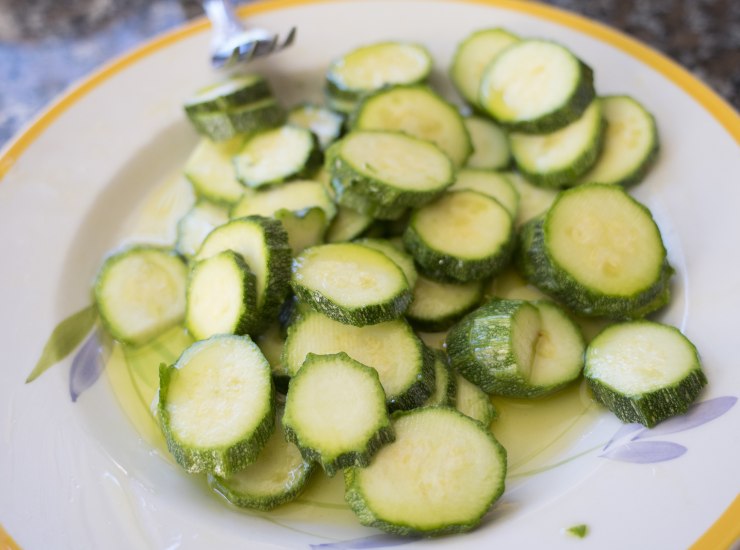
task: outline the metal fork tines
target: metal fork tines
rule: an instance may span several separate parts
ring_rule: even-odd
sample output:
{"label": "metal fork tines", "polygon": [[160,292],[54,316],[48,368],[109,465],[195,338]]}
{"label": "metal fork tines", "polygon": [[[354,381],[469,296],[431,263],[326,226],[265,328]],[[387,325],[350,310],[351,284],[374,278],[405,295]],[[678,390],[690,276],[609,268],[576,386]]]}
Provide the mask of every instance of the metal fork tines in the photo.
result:
{"label": "metal fork tines", "polygon": [[279,51],[291,45],[295,38],[297,29],[292,27],[283,41],[278,35],[264,29],[247,29],[241,24],[232,5],[229,0],[203,0],[203,7],[213,27],[212,52],[212,64],[216,67],[227,67],[242,62],[247,62],[255,58]]}

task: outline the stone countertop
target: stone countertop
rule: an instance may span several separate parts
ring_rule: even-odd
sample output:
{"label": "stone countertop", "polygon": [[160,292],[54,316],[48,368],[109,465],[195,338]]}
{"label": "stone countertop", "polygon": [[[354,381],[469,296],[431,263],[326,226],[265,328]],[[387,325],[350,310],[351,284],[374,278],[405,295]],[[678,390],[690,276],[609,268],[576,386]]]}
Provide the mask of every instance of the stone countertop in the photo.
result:
{"label": "stone countertop", "polygon": [[[47,104],[70,85],[103,63],[161,32],[203,14],[197,0],[23,0],[0,0],[0,136],[0,148],[4,145]],[[740,0],[663,0],[652,2],[641,0],[545,0],[549,4],[575,12],[617,28],[663,52],[691,71],[740,111]]]}

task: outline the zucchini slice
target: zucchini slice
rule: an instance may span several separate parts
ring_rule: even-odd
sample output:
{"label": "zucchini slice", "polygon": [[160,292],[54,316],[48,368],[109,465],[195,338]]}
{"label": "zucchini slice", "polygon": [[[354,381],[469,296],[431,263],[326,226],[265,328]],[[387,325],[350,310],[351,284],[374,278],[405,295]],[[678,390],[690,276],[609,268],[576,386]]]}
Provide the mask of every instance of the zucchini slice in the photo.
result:
{"label": "zucchini slice", "polygon": [[376,238],[363,238],[355,241],[355,243],[368,247],[383,253],[397,265],[404,273],[410,289],[414,289],[418,278],[418,273],[415,267],[414,260],[404,249],[402,243],[393,244],[394,242],[386,239]]}
{"label": "zucchini slice", "polygon": [[448,283],[435,281],[423,276],[419,276],[413,290],[413,299],[405,313],[406,317],[414,327],[421,330],[434,332],[448,329],[460,319],[479,305],[483,294],[483,283],[479,281],[473,281],[466,283]]}
{"label": "zucchini slice", "polygon": [[471,168],[497,170],[506,169],[511,163],[511,153],[509,139],[505,131],[491,120],[478,117],[466,117],[464,122],[470,136],[473,149],[473,153],[468,157],[465,166]]}
{"label": "zucchini slice", "polygon": [[469,381],[456,371],[453,375],[456,390],[453,401],[455,408],[463,414],[479,422],[487,428],[491,423],[498,416],[498,412],[494,406],[489,395],[482,390],[476,385]]}
{"label": "zucchini slice", "polygon": [[593,165],[601,151],[605,125],[602,115],[601,100],[595,99],[579,119],[560,129],[551,133],[540,135],[512,132],[509,136],[513,158],[518,168],[527,179],[533,183],[547,187],[557,187],[578,184],[578,178]]}
{"label": "zucchini slice", "polygon": [[214,141],[223,141],[238,137],[242,137],[246,134],[281,125],[285,120],[285,112],[281,105],[272,97],[263,99],[224,110],[193,113],[189,114],[190,121],[199,133]]}
{"label": "zucchini slice", "polygon": [[467,316],[450,330],[447,337],[447,351],[452,368],[487,393],[512,397],[535,397],[553,393],[576,379],[582,371],[585,343],[578,327],[558,306],[548,302],[530,302],[519,300],[494,299]]}
{"label": "zucchini slice", "polygon": [[273,96],[272,92],[266,79],[259,74],[251,73],[231,77],[221,82],[209,85],[198,90],[193,97],[184,103],[184,110],[189,115],[200,113],[216,111],[223,111]]}
{"label": "zucchini slice", "polygon": [[513,220],[510,214],[497,200],[476,191],[464,190],[446,193],[436,200],[415,211],[403,236],[404,244],[416,261],[425,275],[440,280],[466,282],[478,280],[494,275],[506,266],[513,250],[514,242]]}
{"label": "zucchini slice", "polygon": [[377,371],[349,357],[346,353],[341,352],[333,355],[319,355],[309,354],[297,374],[292,378],[286,399],[285,412],[282,421],[287,439],[298,446],[304,458],[319,463],[329,476],[334,476],[339,469],[353,466],[366,467],[377,450],[395,439],[386,407],[385,394],[379,380]]}
{"label": "zucchini slice", "polygon": [[289,328],[283,353],[283,363],[291,376],[298,372],[308,353],[323,355],[344,352],[354,359],[377,370],[390,409],[408,409],[418,406],[426,400],[434,389],[434,355],[419,339],[405,320],[401,319],[360,327],[343,324],[315,311],[304,311]]}
{"label": "zucchini slice", "polygon": [[94,291],[98,312],[105,327],[114,338],[124,343],[135,346],[141,345],[179,323],[185,315],[187,279],[188,275],[187,266],[180,256],[168,249],[152,246],[139,245],[126,249],[111,256],[104,262],[97,276]]}
{"label": "zucchini slice", "polygon": [[[407,206],[403,204],[382,204],[369,195],[364,194],[356,187],[344,187],[344,183],[339,179],[332,179],[332,185],[333,185],[340,204],[370,217],[376,220],[397,220],[403,218],[408,210]],[[375,192],[377,195],[378,187],[369,193]],[[384,200],[390,200],[389,196]],[[350,184],[355,183],[350,180]]]}
{"label": "zucchini slice", "polygon": [[343,323],[359,326],[371,325],[394,319],[402,315],[411,300],[411,294],[407,280],[401,268],[382,252],[355,243],[337,243],[316,246],[303,251],[293,262],[292,286],[297,298],[333,319]]}
{"label": "zucchini slice", "polygon": [[451,65],[450,74],[451,79],[456,88],[465,101],[480,110],[479,97],[480,85],[484,71],[497,55],[507,47],[519,41],[517,36],[501,28],[490,28],[476,31],[472,33],[459,43],[454,54]]}
{"label": "zucchini slice", "polygon": [[254,462],[273,431],[275,416],[274,392],[269,364],[253,341],[248,336],[219,335],[195,343],[186,349],[173,366],[160,366],[160,381],[158,414],[168,448],[178,463],[189,473],[212,472],[224,478]]}
{"label": "zucchini slice", "polygon": [[673,270],[669,264],[660,232],[648,209],[626,193],[622,187],[603,184],[586,184],[561,192],[545,217],[530,221],[522,228],[518,258],[519,269],[525,278],[560,301],[573,311],[585,316],[603,316],[618,320],[642,317],[666,304],[670,295],[670,280]]}
{"label": "zucchini slice", "polygon": [[214,228],[223,224],[229,220],[228,210],[221,206],[205,201],[199,201],[178,221],[175,248],[177,252],[188,258],[192,258],[197,252],[205,238]]}
{"label": "zucchini slice", "polygon": [[[350,133],[331,147],[327,153],[327,165],[331,173],[331,181],[340,203],[345,204],[345,196],[350,190],[379,205],[393,207],[401,213],[405,207],[416,206],[431,200],[453,183],[454,171],[449,158],[434,144],[398,132],[378,131],[356,131]],[[352,204],[345,205],[354,208]]]}
{"label": "zucchini slice", "polygon": [[338,205],[337,210],[337,214],[332,221],[325,235],[325,240],[330,243],[350,241],[362,235],[373,223],[373,219],[370,215],[363,214],[343,205]]}
{"label": "zucchini slice", "polygon": [[237,179],[245,185],[254,188],[281,182],[291,178],[297,178],[307,174],[319,166],[322,158],[316,137],[310,130],[290,125],[285,125],[258,133],[249,138],[239,152],[233,159]]}
{"label": "zucchini slice", "polygon": [[432,407],[400,413],[394,417],[393,425],[397,439],[381,449],[367,468],[350,468],[345,471],[345,499],[362,524],[400,535],[437,535],[467,531],[477,526],[483,516],[503,493],[506,473],[506,452],[490,432],[479,423],[450,408]]}
{"label": "zucchini slice", "polygon": [[457,172],[455,183],[447,190],[452,191],[471,190],[480,192],[497,200],[514,218],[517,214],[520,199],[519,194],[508,176],[503,173],[479,169],[464,168]]}
{"label": "zucchini slice", "polygon": [[314,469],[313,464],[303,458],[297,446],[286,439],[281,421],[283,408],[279,407],[277,414],[275,430],[254,462],[243,469],[226,478],[209,473],[207,478],[209,486],[233,505],[244,508],[268,511],[297,498],[305,487]]}
{"label": "zucchini slice", "polygon": [[259,320],[257,308],[256,278],[240,255],[231,250],[227,250],[199,262],[192,269],[188,280],[185,325],[195,340],[202,340],[216,334],[246,334],[253,331]]}
{"label": "zucchini slice", "polygon": [[196,194],[200,197],[217,204],[228,206],[238,201],[245,192],[245,188],[237,179],[234,167],[231,160],[232,156],[240,149],[243,143],[243,137],[237,137],[228,141],[217,143],[205,138],[200,141],[186,162],[184,169],[184,175],[191,183]]}
{"label": "zucchini slice", "polygon": [[597,400],[608,408],[623,422],[638,422],[650,427],[670,417],[685,413],[707,381],[695,346],[676,328],[662,324],[644,320],[612,325],[603,330],[589,345],[586,355],[584,375]]}
{"label": "zucchini slice", "polygon": [[435,357],[434,365],[435,375],[435,387],[434,391],[424,403],[422,407],[443,406],[451,405],[454,401],[456,392],[456,378],[451,371],[447,363],[446,357],[443,351],[439,350],[433,350]]}
{"label": "zucchini slice", "polygon": [[553,42],[542,40],[521,40],[502,51],[485,70],[482,78],[479,98],[482,107],[498,122],[513,131],[532,133],[549,133],[566,126],[580,117],[595,96],[592,70],[564,47]]}
{"label": "zucchini slice", "polygon": [[398,131],[436,144],[451,160],[455,167],[463,166],[472,152],[471,140],[462,117],[456,108],[427,86],[401,86],[379,91],[364,99],[352,116],[351,123],[352,130],[373,130]]}
{"label": "zucchini slice", "polygon": [[298,212],[314,207],[319,207],[324,211],[327,222],[334,218],[336,211],[336,207],[323,184],[312,180],[297,180],[282,184],[260,189],[254,192],[244,194],[240,200],[235,204],[230,213],[231,218],[236,218],[253,215],[259,215],[273,218],[278,211],[283,210]]}
{"label": "zucchini slice", "polygon": [[310,130],[317,138],[321,149],[324,150],[339,137],[342,132],[344,123],[344,117],[340,114],[329,109],[308,103],[304,103],[295,107],[289,111],[287,123]]}
{"label": "zucchini slice", "polygon": [[260,320],[254,331],[258,332],[273,320],[289,291],[292,258],[286,231],[278,220],[257,216],[250,216],[235,219],[213,230],[206,238],[196,256],[196,260],[203,260],[227,250],[232,250],[242,256],[256,278],[257,308]]}
{"label": "zucchini slice", "polygon": [[418,44],[399,42],[381,42],[359,47],[333,61],[329,66],[326,77],[328,94],[333,97],[354,102],[358,101],[363,95],[388,86],[420,83],[426,80],[432,69],[432,59],[426,48]]}
{"label": "zucchini slice", "polygon": [[653,116],[636,100],[627,96],[608,96],[600,98],[603,106],[603,114],[607,124],[602,151],[593,167],[579,179],[581,183],[619,184],[625,187],[637,184],[642,180],[658,156],[659,142],[657,127]]}

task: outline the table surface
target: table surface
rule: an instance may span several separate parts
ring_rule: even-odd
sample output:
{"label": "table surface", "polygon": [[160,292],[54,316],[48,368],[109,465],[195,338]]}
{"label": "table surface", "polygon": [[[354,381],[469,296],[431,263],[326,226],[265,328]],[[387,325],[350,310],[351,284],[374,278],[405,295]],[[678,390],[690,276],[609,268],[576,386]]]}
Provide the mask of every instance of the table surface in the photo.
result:
{"label": "table surface", "polygon": [[[52,100],[73,83],[107,61],[159,33],[203,14],[199,2],[192,0],[0,0],[0,147],[6,144]],[[740,111],[740,0],[663,0],[652,2],[641,0],[545,0],[551,4],[608,24],[654,47],[687,68],[736,108]]]}

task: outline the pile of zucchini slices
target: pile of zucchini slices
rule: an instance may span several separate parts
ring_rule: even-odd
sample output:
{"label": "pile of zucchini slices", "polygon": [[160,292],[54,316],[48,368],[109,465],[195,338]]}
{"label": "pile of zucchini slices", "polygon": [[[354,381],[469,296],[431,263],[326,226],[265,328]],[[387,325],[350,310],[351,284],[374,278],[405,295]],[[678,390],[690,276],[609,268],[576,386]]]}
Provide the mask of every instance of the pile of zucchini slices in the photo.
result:
{"label": "pile of zucchini slices", "polygon": [[[139,245],[111,255],[101,269],[94,289],[100,315],[113,337],[129,345],[141,345],[181,322],[195,341],[173,365],[161,365],[157,415],[170,452],[186,472],[206,474],[212,488],[236,506],[267,510],[298,497],[314,470],[344,475],[347,502],[362,524],[398,534],[435,535],[472,530],[504,491],[507,454],[489,429],[497,414],[490,396],[533,398],[553,393],[585,376],[595,397],[624,421],[651,425],[685,411],[706,382],[695,347],[676,329],[644,318],[669,302],[672,271],[658,226],[649,211],[624,189],[644,178],[659,149],[653,117],[630,96],[596,96],[591,68],[562,45],[541,39],[522,39],[502,29],[484,29],[464,38],[452,59],[450,78],[466,105],[462,110],[429,86],[432,58],[422,45],[396,42],[365,45],[331,62],[325,80],[326,106],[306,104],[284,111],[261,75],[243,75],[198,92],[184,109],[202,138],[183,168],[199,200],[179,222],[174,247]],[[517,273],[541,292],[541,299],[523,299],[499,289]],[[598,317],[607,328],[588,343],[576,319]]]}

